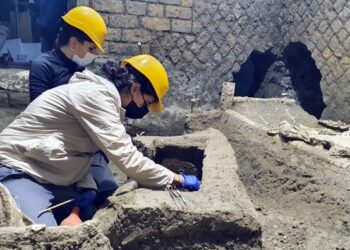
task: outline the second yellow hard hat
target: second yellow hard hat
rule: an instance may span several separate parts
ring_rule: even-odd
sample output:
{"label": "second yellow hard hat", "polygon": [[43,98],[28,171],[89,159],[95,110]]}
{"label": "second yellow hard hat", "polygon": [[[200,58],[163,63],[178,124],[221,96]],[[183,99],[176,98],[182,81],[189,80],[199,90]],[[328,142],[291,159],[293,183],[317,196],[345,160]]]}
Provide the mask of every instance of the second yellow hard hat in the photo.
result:
{"label": "second yellow hard hat", "polygon": [[93,9],[89,7],[83,6],[79,6],[72,9],[68,12],[62,17],[65,22],[70,25],[82,31],[91,39],[101,52],[104,52],[102,46],[107,33],[107,28],[103,18],[100,14]]}
{"label": "second yellow hard hat", "polygon": [[149,110],[153,112],[158,112],[162,111],[163,107],[162,100],[168,91],[169,87],[168,79],[166,71],[162,64],[155,57],[146,54],[138,55],[122,61],[122,65],[129,64],[138,71],[142,74],[148,79],[155,91],[159,101],[156,103],[149,105]]}

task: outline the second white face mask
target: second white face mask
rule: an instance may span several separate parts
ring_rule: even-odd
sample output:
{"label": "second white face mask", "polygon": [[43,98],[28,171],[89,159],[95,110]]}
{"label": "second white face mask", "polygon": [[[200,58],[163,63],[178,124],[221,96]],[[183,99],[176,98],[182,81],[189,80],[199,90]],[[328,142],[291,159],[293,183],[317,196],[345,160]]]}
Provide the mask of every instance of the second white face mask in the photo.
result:
{"label": "second white face mask", "polygon": [[92,63],[93,61],[93,60],[98,56],[89,52],[87,52],[85,56],[82,58],[78,57],[80,56],[75,55],[73,56],[72,61],[73,61],[79,65],[84,67]]}

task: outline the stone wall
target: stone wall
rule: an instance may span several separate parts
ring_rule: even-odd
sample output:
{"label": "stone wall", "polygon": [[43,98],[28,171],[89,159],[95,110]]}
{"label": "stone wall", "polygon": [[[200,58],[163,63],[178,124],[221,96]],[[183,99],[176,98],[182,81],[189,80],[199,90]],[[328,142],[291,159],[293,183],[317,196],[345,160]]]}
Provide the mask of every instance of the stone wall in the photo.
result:
{"label": "stone wall", "polygon": [[299,41],[305,44],[311,52],[316,64],[322,75],[321,86],[326,107],[322,115],[323,118],[337,119],[349,122],[350,119],[348,115],[350,108],[348,99],[350,96],[350,88],[348,87],[350,79],[350,2],[346,0],[320,0],[316,1],[291,1],[281,13],[281,17],[287,17],[291,20],[290,27],[284,26],[283,33],[283,44],[293,41]]}
{"label": "stone wall", "polygon": [[[350,121],[344,114],[350,111],[347,99],[350,95],[350,91],[346,85],[350,80],[350,2],[345,0],[235,0],[142,0],[138,1],[94,0],[90,1],[80,0],[77,4],[88,4],[102,13],[109,27],[109,33],[106,45],[109,55],[115,55],[119,58],[141,52],[150,53],[160,58],[168,70],[172,89],[164,102],[170,111],[172,106],[177,110],[190,108],[190,100],[194,97],[199,97],[203,109],[210,109],[217,106],[220,98],[221,85],[223,81],[232,81],[232,73],[240,71],[240,67],[254,49],[263,53],[269,50],[278,55],[291,42],[302,42],[310,50],[318,68],[322,75],[321,85],[326,106],[322,117]],[[141,47],[136,43],[141,41]]]}
{"label": "stone wall", "polygon": [[0,69],[0,107],[22,107],[26,106],[29,102],[29,94],[28,83],[29,71],[27,70],[25,71],[17,69]]}
{"label": "stone wall", "polygon": [[321,117],[350,122],[349,114],[350,108],[348,99],[350,92],[348,85],[350,77],[350,1],[342,0],[182,0],[78,0],[78,5],[90,5],[103,15],[109,28],[109,32],[105,45],[107,53],[97,61],[102,62],[108,57],[117,60],[140,53],[151,53],[160,59],[168,70],[171,88],[165,100],[166,109],[157,121],[153,115],[148,121],[143,120],[142,124],[146,127],[153,126],[155,130],[163,129],[168,132],[178,130],[185,114],[189,112],[192,98],[199,98],[202,110],[215,109],[219,102],[222,83],[226,81],[232,81],[232,73],[239,71],[241,66],[253,51],[265,52],[269,51],[276,55],[280,55],[284,48],[291,42],[299,42],[306,45],[322,75],[321,86],[326,107]]}
{"label": "stone wall", "polygon": [[347,85],[350,80],[350,2],[345,0],[223,0],[219,1],[211,0],[143,0],[136,1],[98,0],[79,0],[78,4],[91,6],[102,13],[109,27],[109,34],[105,46],[110,56],[116,56],[118,60],[123,57],[143,52],[152,54],[160,58],[168,70],[171,84],[171,90],[165,101],[168,110],[181,110],[185,113],[190,107],[190,100],[194,97],[200,98],[202,109],[207,110],[217,106],[220,96],[222,81],[232,81],[232,73],[240,71],[240,67],[254,49],[261,52],[271,51],[278,56],[290,42],[300,42],[306,45],[311,52],[314,60],[322,75],[321,86],[326,106],[323,117],[350,121],[344,114],[349,113],[350,107],[347,103],[347,98],[350,94]]}

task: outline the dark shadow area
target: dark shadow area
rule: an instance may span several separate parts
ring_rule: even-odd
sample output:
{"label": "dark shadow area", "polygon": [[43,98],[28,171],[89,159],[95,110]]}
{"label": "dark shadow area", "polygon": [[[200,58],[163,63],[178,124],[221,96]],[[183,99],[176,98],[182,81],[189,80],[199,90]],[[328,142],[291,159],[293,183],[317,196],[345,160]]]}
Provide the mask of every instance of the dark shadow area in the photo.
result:
{"label": "dark shadow area", "polygon": [[78,5],[76,0],[35,1],[31,0],[0,0],[0,68],[7,68],[30,69],[32,61],[43,52],[49,51],[55,47],[55,42],[57,34],[62,23],[62,16],[68,11]]}
{"label": "dark shadow area", "polygon": [[243,63],[239,72],[233,74],[233,79],[236,84],[235,91],[235,96],[246,96],[253,97],[259,88],[263,80],[268,69],[274,61],[276,57],[274,54],[269,51],[262,53],[257,51],[253,51],[245,62]]}
{"label": "dark shadow area", "polygon": [[202,171],[204,155],[204,151],[199,149],[196,147],[192,147],[184,148],[172,146],[167,146],[156,149],[156,153],[154,158],[155,162],[164,166],[176,173],[183,173],[185,174],[196,175],[201,181],[202,177]]}
{"label": "dark shadow area", "polygon": [[166,122],[159,121],[158,126],[156,126],[149,121],[152,121],[145,117],[144,119],[144,123],[136,123],[134,124],[127,121],[124,124],[128,134],[132,136],[137,136],[135,135],[143,134],[149,136],[175,136],[184,134],[185,118],[175,114],[174,116],[167,116],[158,120],[164,119]]}
{"label": "dark shadow area", "polygon": [[283,52],[283,57],[284,61],[290,72],[293,87],[297,95],[298,101],[303,109],[310,114],[314,115],[315,117],[320,118],[322,113],[325,106],[323,99],[320,83],[322,76],[320,72],[317,68],[315,62],[311,56],[311,53],[304,44],[300,43],[290,43]]}
{"label": "dark shadow area", "polygon": [[315,62],[311,56],[311,53],[303,43],[290,43],[284,50],[281,56],[277,56],[268,51],[264,53],[253,51],[246,61],[242,65],[240,71],[233,75],[234,82],[236,83],[235,96],[243,96],[263,98],[286,97],[294,99],[305,111],[319,119],[325,107],[321,90],[320,83],[322,76],[320,72],[317,68]]}

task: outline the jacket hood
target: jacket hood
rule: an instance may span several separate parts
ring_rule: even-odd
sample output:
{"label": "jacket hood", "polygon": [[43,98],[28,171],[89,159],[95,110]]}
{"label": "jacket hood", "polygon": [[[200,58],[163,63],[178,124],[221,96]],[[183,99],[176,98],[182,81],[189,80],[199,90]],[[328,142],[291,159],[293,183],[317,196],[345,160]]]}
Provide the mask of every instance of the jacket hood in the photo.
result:
{"label": "jacket hood", "polygon": [[113,83],[106,79],[93,73],[92,71],[85,69],[84,71],[80,72],[75,72],[73,76],[69,80],[68,84],[81,83],[82,81],[86,81],[93,82],[97,84],[104,85],[108,90],[111,93],[117,97],[119,108],[120,106],[122,119],[125,117],[125,110],[121,105],[121,100],[119,92]]}
{"label": "jacket hood", "polygon": [[106,79],[97,75],[91,71],[90,71],[86,69],[84,71],[80,72],[75,72],[71,78],[68,83],[70,84],[75,83],[79,83],[85,80],[92,81],[99,84],[110,85],[116,89],[114,86],[115,85]]}

